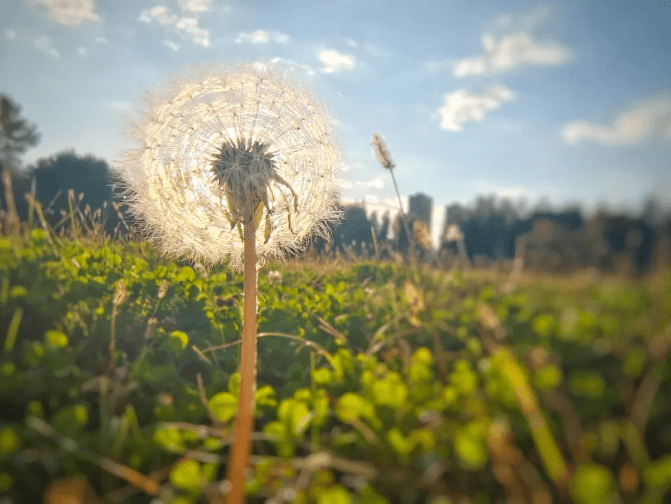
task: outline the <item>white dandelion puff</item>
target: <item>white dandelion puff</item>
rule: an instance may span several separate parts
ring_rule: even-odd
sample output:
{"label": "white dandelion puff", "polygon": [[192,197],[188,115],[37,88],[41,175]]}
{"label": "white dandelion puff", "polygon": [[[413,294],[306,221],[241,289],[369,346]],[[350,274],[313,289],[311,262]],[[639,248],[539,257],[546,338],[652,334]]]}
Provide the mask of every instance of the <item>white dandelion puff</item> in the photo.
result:
{"label": "white dandelion puff", "polygon": [[341,162],[334,137],[331,117],[309,92],[267,67],[239,66],[223,73],[207,72],[198,79],[183,83],[173,94],[152,98],[144,122],[137,127],[134,136],[141,146],[127,153],[115,169],[121,181],[129,208],[148,237],[165,255],[182,257],[212,265],[228,261],[232,268],[241,270],[243,262],[242,224],[254,220],[259,262],[302,250],[311,235],[327,236],[330,223],[339,219],[336,191]]}

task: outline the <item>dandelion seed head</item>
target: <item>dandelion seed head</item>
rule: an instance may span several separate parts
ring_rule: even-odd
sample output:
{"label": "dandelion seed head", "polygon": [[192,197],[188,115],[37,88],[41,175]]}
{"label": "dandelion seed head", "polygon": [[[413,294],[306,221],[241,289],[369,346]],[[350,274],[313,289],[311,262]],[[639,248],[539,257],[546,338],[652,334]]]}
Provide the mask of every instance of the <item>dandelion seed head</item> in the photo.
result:
{"label": "dandelion seed head", "polygon": [[199,79],[183,82],[172,94],[153,98],[143,123],[138,126],[132,136],[139,144],[138,148],[127,152],[115,168],[130,210],[146,235],[166,255],[182,257],[212,265],[227,261],[235,270],[242,267],[244,245],[236,226],[253,221],[257,210],[263,205],[264,215],[256,230],[259,261],[280,258],[303,249],[312,234],[327,237],[330,224],[340,219],[336,190],[341,163],[330,116],[309,92],[265,66],[241,66],[222,73],[204,73]]}

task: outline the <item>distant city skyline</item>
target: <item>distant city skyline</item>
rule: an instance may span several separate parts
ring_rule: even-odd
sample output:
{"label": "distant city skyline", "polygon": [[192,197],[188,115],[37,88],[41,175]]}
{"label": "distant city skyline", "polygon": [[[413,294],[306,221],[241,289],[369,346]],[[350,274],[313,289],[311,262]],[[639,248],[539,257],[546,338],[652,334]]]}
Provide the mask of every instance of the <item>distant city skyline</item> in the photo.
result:
{"label": "distant city skyline", "polygon": [[0,90],[22,107],[22,116],[39,128],[42,142],[23,157],[26,165],[72,148],[80,155],[92,154],[113,164],[130,144],[124,135],[145,105],[145,95],[163,88],[175,78],[199,66],[261,61],[289,71],[309,85],[335,116],[344,161],[341,194],[344,202],[364,201],[368,212],[398,212],[398,202],[389,173],[376,160],[370,144],[373,132],[383,136],[396,165],[395,172],[406,213],[410,195],[422,193],[432,196],[432,229],[435,242],[448,204],[472,205],[479,195],[524,199],[531,208],[545,197],[556,209],[574,203],[589,213],[602,203],[610,209],[636,211],[650,193],[671,202],[671,6],[657,0],[598,2],[460,2],[448,0],[371,1],[336,0],[326,3],[298,0],[248,2],[216,0],[141,0],[121,3],[110,0],[9,0],[0,5]]}

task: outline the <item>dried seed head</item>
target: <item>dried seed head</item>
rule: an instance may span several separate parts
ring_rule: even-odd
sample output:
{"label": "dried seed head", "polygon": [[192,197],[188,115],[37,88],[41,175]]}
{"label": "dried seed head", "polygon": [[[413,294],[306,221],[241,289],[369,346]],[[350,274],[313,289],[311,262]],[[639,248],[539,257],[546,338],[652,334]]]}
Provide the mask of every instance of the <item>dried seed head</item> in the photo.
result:
{"label": "dried seed head", "polygon": [[126,284],[123,280],[119,280],[116,285],[112,300],[114,306],[119,306],[123,304],[127,301],[129,297],[129,293],[128,293]]}
{"label": "dried seed head", "polygon": [[154,101],[136,135],[142,147],[128,153],[117,170],[129,208],[150,238],[165,254],[199,260],[210,265],[227,261],[235,269],[242,268],[243,244],[240,231],[242,223],[253,223],[256,229],[258,255],[261,260],[284,257],[286,253],[302,250],[313,233],[326,237],[331,222],[340,219],[341,213],[337,208],[336,178],[340,168],[340,157],[334,141],[331,118],[309,93],[269,70],[251,66],[244,66],[219,74],[208,73],[200,79],[186,83],[172,95]]}
{"label": "dried seed head", "polygon": [[376,156],[381,163],[385,168],[390,170],[395,167],[390,154],[383,139],[377,134],[372,134],[372,145]]}
{"label": "dried seed head", "polygon": [[163,299],[167,293],[169,286],[167,279],[163,279],[159,287],[158,293],[158,297],[159,299]]}

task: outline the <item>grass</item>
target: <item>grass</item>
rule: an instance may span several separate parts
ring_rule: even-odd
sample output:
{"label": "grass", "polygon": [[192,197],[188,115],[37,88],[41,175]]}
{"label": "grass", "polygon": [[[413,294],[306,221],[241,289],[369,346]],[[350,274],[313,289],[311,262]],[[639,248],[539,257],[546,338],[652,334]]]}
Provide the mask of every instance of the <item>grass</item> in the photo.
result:
{"label": "grass", "polygon": [[[562,277],[522,272],[511,286],[509,272],[475,269],[463,271],[389,263],[303,260],[267,266],[280,276],[260,276],[259,355],[252,464],[246,483],[249,502],[448,502],[641,502],[667,502],[671,483],[671,366],[671,276],[667,273],[635,280],[584,272]],[[239,388],[237,342],[240,338],[242,277],[223,268],[209,270],[160,258],[148,244],[114,241],[84,232],[23,227],[22,235],[0,238],[0,375],[0,489],[12,503],[37,502],[46,497],[62,498],[71,491],[88,492],[104,502],[207,502],[217,491],[226,469]]]}

